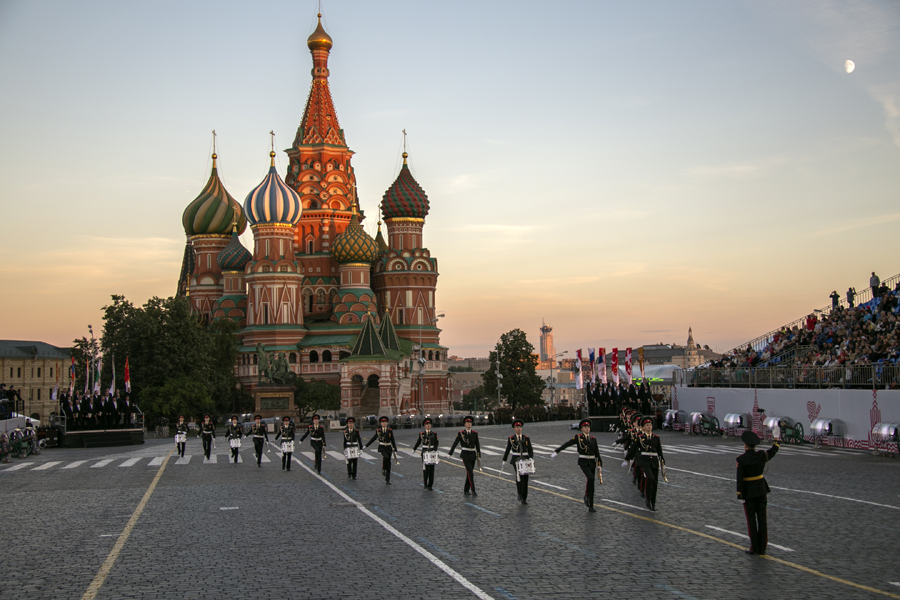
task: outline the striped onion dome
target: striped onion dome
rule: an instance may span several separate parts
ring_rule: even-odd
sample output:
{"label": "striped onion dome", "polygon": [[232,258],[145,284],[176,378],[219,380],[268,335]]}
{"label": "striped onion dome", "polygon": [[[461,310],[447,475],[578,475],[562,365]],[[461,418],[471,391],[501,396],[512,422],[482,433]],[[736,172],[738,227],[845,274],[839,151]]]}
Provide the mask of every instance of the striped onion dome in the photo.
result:
{"label": "striped onion dome", "polygon": [[381,251],[374,239],[365,232],[359,221],[354,204],[350,223],[346,230],[335,238],[330,250],[332,257],[340,263],[372,263],[381,255]]}
{"label": "striped onion dome", "polygon": [[270,154],[271,161],[269,172],[262,182],[248,194],[244,202],[244,210],[251,225],[270,223],[278,223],[294,225],[300,220],[302,207],[300,196],[282,180],[277,171],[274,163],[275,153],[273,150]]}
{"label": "striped onion dome", "polygon": [[210,178],[199,195],[188,205],[183,214],[183,226],[187,236],[216,234],[221,235],[227,235],[235,220],[238,226],[238,232],[242,233],[246,228],[247,222],[240,204],[227,192],[217,173],[217,155],[212,153],[213,164]]}
{"label": "striped onion dome", "polygon": [[382,202],[382,212],[385,219],[404,217],[424,219],[429,210],[429,202],[426,194],[413,177],[407,164],[408,153],[403,152],[403,163],[400,173],[389,189],[385,192]]}
{"label": "striped onion dome", "polygon": [[243,271],[248,261],[251,260],[252,256],[248,249],[244,247],[239,238],[236,226],[233,230],[231,239],[227,245],[220,251],[217,257],[217,264],[222,271]]}

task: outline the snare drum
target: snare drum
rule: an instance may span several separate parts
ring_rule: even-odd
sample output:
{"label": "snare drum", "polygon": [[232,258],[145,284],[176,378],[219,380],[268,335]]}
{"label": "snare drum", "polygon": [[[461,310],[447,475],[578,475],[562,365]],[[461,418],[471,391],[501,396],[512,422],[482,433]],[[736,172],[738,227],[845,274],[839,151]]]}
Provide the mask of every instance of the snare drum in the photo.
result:
{"label": "snare drum", "polygon": [[535,466],[534,459],[522,459],[517,462],[517,471],[519,475],[529,475],[535,473]]}
{"label": "snare drum", "polygon": [[345,458],[348,460],[355,459],[359,459],[361,452],[358,446],[345,447],[344,452]]}
{"label": "snare drum", "polygon": [[281,445],[281,449],[282,453],[294,453],[294,440],[288,441],[283,441]]}
{"label": "snare drum", "polygon": [[241,446],[241,439],[239,438],[233,438],[229,441],[231,449],[239,449]]}
{"label": "snare drum", "polygon": [[176,433],[175,436],[175,440],[176,444],[185,443],[186,443],[186,437],[187,437],[186,433]]}
{"label": "snare drum", "polygon": [[439,456],[438,451],[426,451],[422,453],[424,465],[437,465],[439,462]]}

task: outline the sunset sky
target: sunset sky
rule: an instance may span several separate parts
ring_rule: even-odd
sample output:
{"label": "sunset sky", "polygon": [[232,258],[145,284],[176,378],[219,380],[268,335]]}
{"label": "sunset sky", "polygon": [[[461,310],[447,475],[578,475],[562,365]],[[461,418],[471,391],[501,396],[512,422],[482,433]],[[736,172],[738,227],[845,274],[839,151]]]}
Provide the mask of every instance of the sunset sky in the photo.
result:
{"label": "sunset sky", "polygon": [[[439,260],[438,303],[443,344],[459,356],[484,356],[503,331],[522,328],[536,347],[542,318],[553,327],[557,350],[685,341],[689,325],[697,341],[723,351],[827,304],[832,289],[864,288],[873,269],[884,279],[900,272],[900,5],[896,2],[450,2],[325,0],[323,24],[335,41],[329,64],[333,99],[354,158],[366,228],[374,234],[377,204],[399,170],[403,128],[409,135],[411,169],[431,200],[424,243]],[[304,41],[315,26],[317,3],[311,0],[256,2],[61,2],[8,0],[0,3],[0,200],[3,217],[0,238],[0,339],[40,340],[63,346],[101,324],[101,307],[116,293],[136,302],[174,294],[184,245],[181,214],[209,177],[212,129],[217,130],[220,173],[229,192],[240,201],[267,173],[270,129],[275,131],[277,151],[291,146],[310,86],[311,57]],[[280,151],[276,164],[283,176],[287,158]]]}

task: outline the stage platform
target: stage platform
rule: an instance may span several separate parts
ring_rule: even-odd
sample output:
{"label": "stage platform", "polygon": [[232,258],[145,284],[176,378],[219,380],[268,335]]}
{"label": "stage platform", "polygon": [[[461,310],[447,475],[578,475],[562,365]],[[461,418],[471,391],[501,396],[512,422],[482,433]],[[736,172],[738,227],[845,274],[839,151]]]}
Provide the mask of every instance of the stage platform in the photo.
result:
{"label": "stage platform", "polygon": [[111,447],[116,446],[139,445],[144,443],[144,434],[143,429],[110,429],[106,430],[89,430],[67,431],[62,444],[68,448]]}

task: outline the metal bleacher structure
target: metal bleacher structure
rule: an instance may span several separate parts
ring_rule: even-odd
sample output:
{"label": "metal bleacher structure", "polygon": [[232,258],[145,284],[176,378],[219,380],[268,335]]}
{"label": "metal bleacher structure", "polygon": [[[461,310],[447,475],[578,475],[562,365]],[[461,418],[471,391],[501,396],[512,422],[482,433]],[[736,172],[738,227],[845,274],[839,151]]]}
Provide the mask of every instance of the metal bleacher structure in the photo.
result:
{"label": "metal bleacher structure", "polygon": [[[796,365],[797,360],[816,350],[813,345],[798,345],[789,348],[754,367],[709,368],[704,366],[681,374],[684,384],[697,387],[825,388],[839,387],[853,389],[887,388],[900,385],[900,364],[881,362],[866,365],[832,366]],[[790,322],[740,345],[724,353],[723,358],[734,356],[750,348],[761,354],[782,332],[805,328],[808,315]],[[873,298],[871,287],[866,286],[856,293],[855,307],[873,305],[879,301]],[[820,319],[828,317],[835,308],[830,304],[811,313]],[[900,273],[880,282],[891,291],[900,281]],[[844,310],[849,307],[843,294],[837,306]]]}

